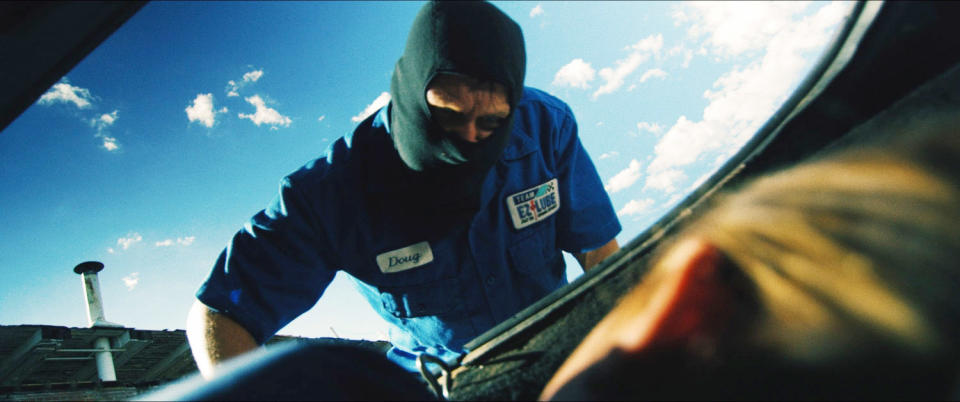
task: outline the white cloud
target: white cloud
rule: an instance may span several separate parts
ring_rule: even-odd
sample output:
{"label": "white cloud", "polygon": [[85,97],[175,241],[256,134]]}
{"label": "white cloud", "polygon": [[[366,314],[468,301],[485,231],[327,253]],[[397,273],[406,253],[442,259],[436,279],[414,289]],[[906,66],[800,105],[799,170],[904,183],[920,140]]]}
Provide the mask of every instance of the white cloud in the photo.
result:
{"label": "white cloud", "polygon": [[128,291],[132,291],[138,284],[140,279],[139,276],[139,272],[134,272],[122,278],[121,279],[126,287],[127,287]]}
{"label": "white cloud", "polygon": [[609,151],[611,152],[604,153],[599,156],[599,160],[601,160],[617,156],[620,154],[616,151]]}
{"label": "white cloud", "polygon": [[[189,106],[185,109],[189,122],[198,122],[206,127],[210,128],[214,125],[217,112],[214,111],[213,102],[213,97],[211,93],[205,94],[198,94],[194,100],[192,106]],[[225,108],[220,111],[225,113],[226,109]]]}
{"label": "white cloud", "polygon": [[725,57],[735,56],[750,51],[766,48],[773,37],[784,31],[792,29],[795,25],[794,16],[801,12],[809,6],[811,2],[756,2],[752,1],[740,2],[730,1],[726,2],[692,2],[682,4],[683,10],[673,15],[675,23],[691,22],[687,29],[688,35],[693,38],[706,37],[704,43],[711,53]]}
{"label": "white cloud", "polygon": [[661,190],[666,193],[671,193],[677,190],[677,184],[688,176],[678,169],[668,169],[666,170],[662,170],[648,176],[646,182],[643,186],[644,190],[648,189]]}
{"label": "white cloud", "polygon": [[114,110],[114,111],[108,114],[103,114],[97,118],[93,119],[91,122],[92,125],[97,126],[105,127],[113,125],[118,118],[118,110]]}
{"label": "white cloud", "polygon": [[691,192],[699,187],[711,176],[712,176],[713,172],[712,171],[706,173],[702,175],[692,183],[686,192]]}
{"label": "white cloud", "polygon": [[719,148],[725,139],[726,133],[714,131],[712,122],[692,122],[682,115],[677,121],[660,140],[654,148],[654,159],[648,166],[647,170],[651,174],[674,167],[687,165],[694,162],[702,153]]}
{"label": "white cloud", "polygon": [[228,84],[228,91],[227,96],[230,97],[239,97],[239,92],[238,94],[239,86],[235,81],[229,79]]}
{"label": "white cloud", "polygon": [[616,61],[616,67],[611,68],[607,67],[600,70],[598,74],[607,82],[598,89],[592,95],[593,99],[597,99],[600,95],[612,93],[619,89],[623,84],[625,78],[639,67],[649,56],[637,52],[630,54],[627,58]]}
{"label": "white cloud", "polygon": [[677,45],[672,48],[667,52],[668,56],[682,55],[684,58],[681,67],[685,68],[689,67],[690,62],[694,55],[694,50],[687,48],[683,43]]}
{"label": "white cloud", "polygon": [[630,46],[629,48],[637,51],[644,52],[648,52],[658,56],[663,45],[663,38],[662,34],[658,34],[649,36],[641,40],[635,44]]}
{"label": "white cloud", "polygon": [[373,102],[366,106],[366,108],[359,114],[351,118],[351,121],[356,122],[360,122],[379,110],[380,109],[388,104],[391,98],[389,92],[382,92]]}
{"label": "white cloud", "polygon": [[115,151],[119,149],[119,145],[116,138],[107,136],[99,136],[102,140],[102,147],[108,151]]}
{"label": "white cloud", "polygon": [[114,124],[118,119],[118,110],[114,110],[113,112],[102,114],[98,117],[90,119],[90,125],[96,129],[95,137],[101,139],[103,148],[108,151],[115,151],[119,149],[119,145],[117,139],[108,135],[106,129]]}
{"label": "white cloud", "polygon": [[669,169],[667,170],[662,170],[648,176],[644,186],[644,190],[650,188],[664,191],[666,193],[673,193],[676,189],[677,184],[686,178],[686,176],[683,171],[676,169]]}
{"label": "white cloud", "polygon": [[108,253],[111,254],[115,254],[116,251],[112,247],[108,247],[107,250]]}
{"label": "white cloud", "polygon": [[89,120],[91,126],[97,129],[98,134],[102,132],[106,128],[114,124],[118,118],[118,110],[114,110],[113,112],[106,114],[102,114],[98,117],[92,118]]}
{"label": "white cloud", "polygon": [[[80,109],[87,109],[92,107],[92,102],[94,98],[88,89],[83,88],[71,85],[65,77],[62,81],[54,85],[45,93],[40,98],[37,103],[41,105],[49,105],[55,103],[71,103]],[[120,148],[117,138],[109,136],[106,129],[114,124],[118,118],[118,110],[114,110],[109,113],[92,114],[82,113],[87,116],[78,116],[82,120],[89,123],[96,131],[94,136],[102,141],[102,147],[108,151],[116,151]]]}
{"label": "white cloud", "polygon": [[162,240],[154,243],[156,247],[169,247],[175,245],[188,246],[192,244],[195,240],[195,236],[190,236],[186,237],[179,237],[175,240],[170,238]]}
{"label": "white cloud", "polygon": [[637,125],[638,132],[642,133],[642,132],[646,131],[655,134],[659,133],[663,129],[659,124],[655,123],[643,122],[638,122]]}
{"label": "white cloud", "polygon": [[673,195],[665,202],[661,205],[665,208],[669,208],[672,207],[684,197],[688,194],[684,193],[680,192],[682,193],[677,193]]}
{"label": "white cloud", "polygon": [[255,82],[261,78],[263,74],[263,70],[255,70],[244,74],[243,77],[243,82]]}
{"label": "white cloud", "polygon": [[668,74],[664,71],[658,68],[654,68],[646,71],[641,77],[639,81],[641,83],[645,82],[651,78],[655,78],[664,79]]}
{"label": "white cloud", "polygon": [[589,82],[593,80],[595,76],[595,72],[590,63],[585,62],[583,59],[577,58],[562,67],[556,74],[552,84],[556,86],[567,86],[585,89],[589,87]]}
{"label": "white cloud", "polygon": [[[662,34],[648,36],[635,44],[627,47],[631,52],[626,58],[616,61],[615,67],[607,67],[600,69],[598,73],[600,77],[604,79],[605,83],[592,94],[594,101],[601,95],[612,93],[618,90],[624,83],[625,78],[631,74],[643,63],[649,59],[651,55],[658,57],[663,44],[663,39]],[[631,86],[631,90],[635,87]]]}
{"label": "white cloud", "polygon": [[227,95],[229,97],[239,97],[239,90],[247,85],[247,84],[258,81],[264,74],[262,69],[260,70],[255,70],[245,73],[242,77],[242,79],[239,83],[233,80],[229,80],[227,86],[228,90]]}
{"label": "white cloud", "polygon": [[142,236],[139,233],[132,232],[127,235],[123,237],[118,238],[117,243],[123,250],[126,250],[133,245],[143,240]]}
{"label": "white cloud", "polygon": [[545,12],[544,11],[541,4],[538,3],[530,12],[529,14],[530,18],[535,18],[540,15],[541,15]]}
{"label": "white cloud", "polygon": [[266,124],[275,129],[279,126],[288,127],[292,121],[289,117],[281,115],[278,111],[267,106],[262,98],[258,94],[244,99],[249,103],[255,106],[256,110],[254,114],[247,114],[241,113],[237,116],[242,119],[249,119],[256,125]]}
{"label": "white cloud", "polygon": [[632,200],[627,203],[624,207],[617,212],[618,217],[621,216],[633,215],[643,213],[649,210],[650,207],[655,203],[653,199],[647,198],[640,200]]}
{"label": "white cloud", "polygon": [[604,189],[610,193],[614,193],[629,187],[635,183],[640,177],[641,164],[636,159],[632,159],[627,168],[619,172],[610,179],[608,181]]}
{"label": "white cloud", "polygon": [[[749,139],[776,110],[802,75],[812,51],[827,43],[835,28],[850,7],[847,3],[835,2],[822,7],[815,13],[806,17],[798,16],[807,4],[781,3],[752,3],[737,5],[724,2],[687,4],[675,16],[675,21],[692,23],[688,31],[695,36],[705,36],[704,42],[714,54],[725,56],[737,55],[750,50],[763,50],[762,55],[746,65],[732,70],[720,76],[703,96],[709,101],[703,112],[702,119],[696,122],[682,115],[654,147],[654,158],[647,166],[648,176],[645,187],[672,192],[678,181],[686,177],[680,168],[705,158],[732,154]],[[743,26],[753,27],[744,31]]]}
{"label": "white cloud", "polygon": [[38,104],[43,105],[47,105],[55,103],[72,103],[77,107],[81,109],[89,108],[93,99],[91,92],[87,89],[70,85],[68,81],[64,80],[63,81],[53,85],[49,90],[40,97]]}

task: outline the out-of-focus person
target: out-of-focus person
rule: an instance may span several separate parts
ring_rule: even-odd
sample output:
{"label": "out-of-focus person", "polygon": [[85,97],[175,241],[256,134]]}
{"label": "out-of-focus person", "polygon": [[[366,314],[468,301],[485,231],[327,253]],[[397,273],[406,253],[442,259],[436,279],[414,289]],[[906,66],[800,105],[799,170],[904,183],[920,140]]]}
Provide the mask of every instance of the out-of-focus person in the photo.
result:
{"label": "out-of-focus person", "polygon": [[674,244],[666,245],[649,272],[587,336],[544,388],[541,399],[567,400],[652,399],[955,399],[960,331],[960,135],[956,117],[949,117],[936,124],[916,125],[881,143],[834,153],[754,181],[720,198],[679,234]]}

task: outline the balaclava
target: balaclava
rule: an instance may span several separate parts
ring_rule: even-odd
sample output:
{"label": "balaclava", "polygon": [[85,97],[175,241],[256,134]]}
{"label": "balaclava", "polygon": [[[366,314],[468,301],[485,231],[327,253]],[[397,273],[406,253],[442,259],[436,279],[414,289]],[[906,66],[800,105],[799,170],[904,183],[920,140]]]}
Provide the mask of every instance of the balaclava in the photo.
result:
{"label": "balaclava", "polygon": [[[408,177],[422,206],[471,215],[479,208],[479,194],[485,175],[500,156],[509,138],[516,106],[522,95],[525,70],[525,49],[520,27],[500,10],[487,2],[430,2],[421,9],[414,21],[403,54],[397,63],[391,81],[391,99],[390,122],[394,145],[406,167],[410,169]],[[507,90],[511,112],[505,123],[496,129],[491,136],[478,143],[469,143],[443,130],[432,119],[426,99],[427,86],[434,77],[442,73],[465,75],[482,81],[502,84]]]}

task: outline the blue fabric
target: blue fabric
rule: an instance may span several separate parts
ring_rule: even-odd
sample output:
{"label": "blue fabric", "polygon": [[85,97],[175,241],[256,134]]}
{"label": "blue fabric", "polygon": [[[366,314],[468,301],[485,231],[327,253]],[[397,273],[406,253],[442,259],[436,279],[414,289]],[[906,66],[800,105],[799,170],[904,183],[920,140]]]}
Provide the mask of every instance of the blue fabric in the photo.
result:
{"label": "blue fabric", "polygon": [[[416,355],[425,352],[452,362],[463,352],[462,345],[566,283],[562,250],[578,253],[596,249],[614,238],[621,228],[594,165],[580,143],[573,114],[564,102],[539,90],[527,88],[517,110],[510,143],[483,183],[482,208],[467,227],[439,229],[443,223],[391,210],[390,195],[403,190],[403,183],[389,180],[389,169],[381,168],[399,160],[390,138],[386,108],[362,122],[353,132],[333,143],[325,156],[313,161],[281,180],[279,194],[267,208],[254,216],[226,247],[196,297],[206,305],[237,320],[261,344],[282,327],[314,305],[339,269],[347,272],[376,311],[389,323],[392,349],[387,356],[413,371]],[[506,198],[529,189],[545,190],[541,185],[557,179],[558,211],[517,230]],[[383,273],[376,259],[379,255],[427,241],[434,260],[424,265],[394,273]]]}

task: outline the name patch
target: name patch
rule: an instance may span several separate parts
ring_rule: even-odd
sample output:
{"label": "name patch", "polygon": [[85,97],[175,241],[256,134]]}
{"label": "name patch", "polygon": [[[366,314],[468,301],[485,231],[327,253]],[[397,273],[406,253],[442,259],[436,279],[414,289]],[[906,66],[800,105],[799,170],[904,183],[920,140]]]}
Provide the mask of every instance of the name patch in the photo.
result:
{"label": "name patch", "polygon": [[560,207],[560,202],[558,192],[558,182],[556,178],[529,189],[514,194],[507,197],[506,201],[515,229],[521,229],[540,221],[555,213]]}
{"label": "name patch", "polygon": [[424,265],[433,261],[433,254],[428,242],[425,241],[402,248],[380,254],[376,257],[376,261],[380,269],[383,273],[395,273],[418,267]]}

